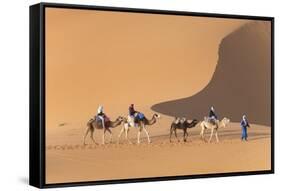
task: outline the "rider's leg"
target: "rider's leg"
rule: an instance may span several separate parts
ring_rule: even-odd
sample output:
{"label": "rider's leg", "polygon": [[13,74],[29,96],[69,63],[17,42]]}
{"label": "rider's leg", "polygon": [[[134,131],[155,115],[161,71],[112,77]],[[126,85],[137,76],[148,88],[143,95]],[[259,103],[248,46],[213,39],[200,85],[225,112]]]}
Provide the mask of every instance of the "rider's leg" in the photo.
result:
{"label": "rider's leg", "polygon": [[103,129],[104,127],[105,129],[105,124],[104,117],[100,116],[98,116],[99,118],[102,122]]}

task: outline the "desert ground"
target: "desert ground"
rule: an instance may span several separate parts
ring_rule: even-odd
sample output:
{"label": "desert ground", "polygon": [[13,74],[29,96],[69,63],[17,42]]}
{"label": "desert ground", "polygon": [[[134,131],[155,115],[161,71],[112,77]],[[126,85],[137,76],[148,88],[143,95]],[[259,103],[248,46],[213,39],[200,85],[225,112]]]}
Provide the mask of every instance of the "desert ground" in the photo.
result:
{"label": "desert ground", "polygon": [[[233,123],[219,132],[220,143],[216,143],[214,136],[211,143],[206,143],[199,138],[200,129],[199,125],[189,130],[189,135],[186,143],[182,141],[182,133],[178,130],[179,143],[173,135],[172,143],[169,142],[169,128],[171,119],[166,116],[160,118],[158,123],[148,128],[153,143],[148,144],[145,134],[143,132],[140,146],[136,144],[136,129],[131,128],[130,133],[130,139],[134,144],[128,144],[122,136],[119,144],[117,144],[118,134],[122,126],[113,129],[113,143],[109,143],[109,135],[105,145],[99,145],[93,144],[89,136],[86,140],[87,145],[83,145],[83,131],[71,124],[60,127],[59,132],[47,138],[48,142],[46,149],[47,158],[46,162],[46,179],[48,183],[71,182],[101,180],[167,176],[180,175],[188,175],[212,173],[233,172],[264,170],[271,169],[270,136],[270,128],[253,124],[249,130],[249,137],[248,142],[242,142],[240,139],[241,130],[239,124]],[[102,135],[101,131],[96,131],[94,136],[97,142],[101,143],[101,139]],[[205,139],[209,139],[210,132],[207,131]]]}
{"label": "desert ground", "polygon": [[[237,89],[234,93],[224,89],[213,91],[205,91],[203,100],[199,99],[192,103],[192,108],[180,103],[173,107],[153,110],[152,106],[159,103],[198,95],[202,90],[207,89],[220,60],[220,45],[225,37],[249,23],[261,23],[256,21],[233,19],[222,19],[202,17],[190,17],[112,12],[47,8],[46,13],[46,183],[54,183],[165,176],[263,170],[270,169],[270,144],[271,130],[270,125],[263,126],[254,124],[254,117],[250,118],[249,142],[240,142],[240,127],[237,118],[233,121],[231,115],[227,116],[226,111],[239,111],[241,105],[233,99],[226,104],[232,104],[226,108],[224,102],[215,108],[220,118],[229,117],[232,123],[228,127],[219,131],[220,143],[213,142],[209,144],[199,139],[199,125],[190,130],[187,142],[169,142],[169,131],[170,125],[175,116],[201,120],[207,115],[213,100],[223,100],[227,97],[226,93],[233,95],[244,93],[243,100],[247,103],[254,99],[264,103],[257,109],[251,104],[246,106],[255,111],[262,111],[266,113],[271,104],[265,95],[263,100],[256,98],[245,89]],[[135,104],[137,110],[142,112],[149,118],[156,112],[161,114],[161,119],[148,128],[153,143],[148,144],[144,132],[140,146],[136,144],[136,129],[132,128],[129,135],[134,144],[128,144],[122,140],[120,144],[116,144],[118,134],[122,126],[113,129],[114,143],[102,145],[94,145],[88,136],[87,145],[83,146],[83,138],[88,120],[95,115],[99,105],[103,105],[105,113],[113,120],[120,116],[128,116],[128,107],[131,103]],[[226,86],[237,83],[239,72],[231,77],[219,81]],[[95,140],[100,143],[102,135],[101,131],[95,131]],[[262,64],[270,67],[270,60],[264,58]],[[204,99],[210,96],[223,95],[223,98]],[[258,95],[268,91],[261,89],[257,92],[250,90]],[[186,108],[192,109],[197,115],[192,116],[192,111],[186,112]],[[236,63],[227,66],[231,72]],[[226,61],[219,64],[224,66],[231,62]],[[265,118],[270,120],[270,114],[266,114]],[[233,55],[230,50],[228,55]]]}

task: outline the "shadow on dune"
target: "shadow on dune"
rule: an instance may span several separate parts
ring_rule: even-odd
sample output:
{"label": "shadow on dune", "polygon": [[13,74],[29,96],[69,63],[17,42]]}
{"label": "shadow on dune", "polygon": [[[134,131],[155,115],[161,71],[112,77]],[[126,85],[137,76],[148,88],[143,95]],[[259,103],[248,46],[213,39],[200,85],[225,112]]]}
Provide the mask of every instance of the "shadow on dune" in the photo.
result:
{"label": "shadow on dune", "polygon": [[246,24],[228,35],[221,41],[218,52],[219,56],[215,72],[209,84],[200,92],[191,97],[154,104],[151,109],[157,112],[171,116],[186,116],[191,119],[195,118],[200,120],[208,114],[210,106],[214,106],[220,118],[227,117],[234,121],[240,121],[243,114],[247,115],[250,122],[253,123],[271,126],[271,27],[270,22],[266,21],[262,22],[255,21]]}

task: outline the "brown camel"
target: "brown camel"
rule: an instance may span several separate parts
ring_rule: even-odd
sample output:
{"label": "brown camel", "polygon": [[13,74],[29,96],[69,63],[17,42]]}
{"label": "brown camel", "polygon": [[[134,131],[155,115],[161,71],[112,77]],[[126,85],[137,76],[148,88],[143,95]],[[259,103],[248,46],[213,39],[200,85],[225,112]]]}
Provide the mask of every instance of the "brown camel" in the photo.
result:
{"label": "brown camel", "polygon": [[129,116],[128,117],[124,123],[123,127],[120,132],[118,138],[118,143],[120,138],[124,131],[125,133],[125,137],[128,142],[131,143],[131,142],[128,138],[129,127],[133,127],[138,128],[138,132],[137,141],[138,145],[140,142],[140,135],[143,129],[145,133],[146,133],[148,141],[148,143],[152,143],[151,142],[148,131],[147,130],[145,126],[148,125],[152,125],[156,123],[158,117],[159,119],[160,117],[160,115],[158,114],[154,114],[150,120],[149,120],[146,118],[143,119],[145,120],[141,120],[138,122],[137,123],[135,122],[133,117]]}
{"label": "brown camel", "polygon": [[183,135],[183,139],[185,143],[188,135],[187,130],[187,128],[191,128],[195,127],[198,123],[199,121],[195,119],[193,119],[190,123],[185,119],[179,120],[179,118],[176,118],[175,121],[172,122],[170,130],[170,143],[171,141],[171,137],[174,131],[175,136],[179,142],[179,139],[178,139],[176,130],[179,129],[183,130],[184,134]]}
{"label": "brown camel", "polygon": [[112,131],[110,129],[118,126],[123,122],[124,118],[120,116],[114,121],[110,121],[105,122],[105,128],[103,128],[101,121],[97,121],[96,116],[95,117],[90,119],[87,124],[87,128],[86,132],[84,136],[84,143],[85,145],[85,141],[86,137],[90,131],[90,136],[92,140],[95,144],[97,144],[93,137],[95,128],[96,129],[101,130],[103,130],[102,143],[103,145],[105,142],[105,133],[108,132],[110,133],[110,142],[112,142]]}

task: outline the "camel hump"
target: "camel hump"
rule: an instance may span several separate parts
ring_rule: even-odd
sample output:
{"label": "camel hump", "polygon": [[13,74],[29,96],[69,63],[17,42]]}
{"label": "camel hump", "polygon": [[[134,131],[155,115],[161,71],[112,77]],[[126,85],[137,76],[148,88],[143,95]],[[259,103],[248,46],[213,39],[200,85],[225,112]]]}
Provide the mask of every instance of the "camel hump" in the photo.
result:
{"label": "camel hump", "polygon": [[180,123],[184,123],[188,120],[184,117],[183,117],[180,119]]}
{"label": "camel hump", "polygon": [[179,117],[175,117],[174,121],[173,122],[173,123],[178,124],[180,122],[180,118]]}

